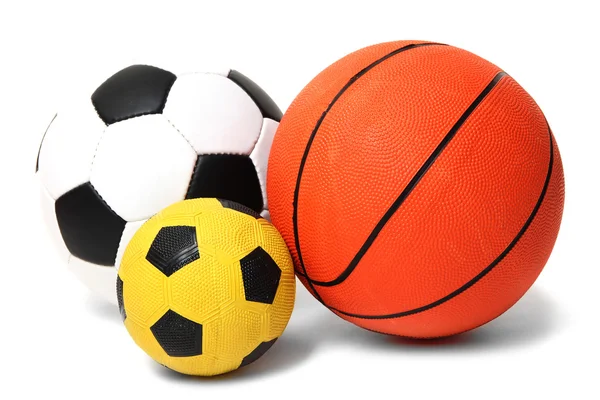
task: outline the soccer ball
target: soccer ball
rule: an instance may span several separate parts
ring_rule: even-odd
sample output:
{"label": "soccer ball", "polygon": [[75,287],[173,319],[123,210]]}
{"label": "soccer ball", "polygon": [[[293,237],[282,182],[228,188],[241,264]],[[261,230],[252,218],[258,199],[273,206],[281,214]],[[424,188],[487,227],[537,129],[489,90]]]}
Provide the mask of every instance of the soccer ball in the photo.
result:
{"label": "soccer ball", "polygon": [[98,87],[92,95],[55,116],[42,139],[36,169],[41,181],[42,209],[52,237],[74,273],[92,289],[115,303],[114,282],[124,249],[136,230],[150,217],[165,207],[180,200],[203,197],[218,197],[241,203],[268,218],[268,210],[265,191],[265,177],[270,147],[282,113],[270,97],[257,85],[239,72],[232,70],[221,73],[191,73],[179,75],[149,65],[133,65],[115,74]]}
{"label": "soccer ball", "polygon": [[289,251],[277,230],[256,212],[242,205],[225,200],[207,199],[185,200],[170,206],[147,221],[136,233],[126,249],[117,277],[117,294],[120,311],[127,329],[136,343],[155,360],[171,369],[189,375],[213,375],[225,373],[255,361],[270,348],[286,327],[294,305],[295,289],[294,269]]}

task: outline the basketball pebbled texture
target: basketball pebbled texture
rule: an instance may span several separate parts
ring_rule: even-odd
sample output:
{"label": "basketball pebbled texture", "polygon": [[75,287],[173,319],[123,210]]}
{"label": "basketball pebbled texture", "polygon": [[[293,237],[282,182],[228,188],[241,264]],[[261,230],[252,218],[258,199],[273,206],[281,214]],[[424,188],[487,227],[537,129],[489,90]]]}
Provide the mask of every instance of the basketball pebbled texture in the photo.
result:
{"label": "basketball pebbled texture", "polygon": [[496,66],[464,50],[440,44],[404,41],[379,44],[357,51],[328,67],[303,89],[284,116],[275,137],[269,161],[267,190],[272,219],[290,248],[299,277],[312,294],[341,317],[367,329],[409,337],[439,337],[466,331],[494,319],[513,305],[535,281],[550,255],[561,221],[564,196],[563,172],[559,152],[541,109],[517,83]]}
{"label": "basketball pebbled texture", "polygon": [[185,200],[168,207],[147,221],[134,235],[126,249],[117,279],[117,295],[125,326],[136,343],[157,362],[181,373],[193,375],[217,375],[239,368],[259,358],[282,333],[288,322],[294,305],[295,291],[295,280],[292,260],[281,236],[271,224],[255,212],[231,202],[212,199]]}

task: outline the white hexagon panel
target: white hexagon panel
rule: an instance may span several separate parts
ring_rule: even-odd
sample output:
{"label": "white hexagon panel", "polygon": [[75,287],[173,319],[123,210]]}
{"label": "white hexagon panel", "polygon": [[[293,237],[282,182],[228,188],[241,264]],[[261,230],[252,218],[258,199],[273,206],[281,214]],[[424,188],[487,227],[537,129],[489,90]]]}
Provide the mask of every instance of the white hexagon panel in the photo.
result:
{"label": "white hexagon panel", "polygon": [[46,224],[73,271],[88,287],[116,304],[115,281],[116,271],[124,250],[137,229],[150,217],[172,203],[189,198],[215,197],[238,202],[268,216],[264,187],[268,156],[274,133],[282,114],[271,98],[255,83],[237,71],[231,70],[221,74],[195,73],[178,76],[168,71],[148,65],[134,65],[118,72],[99,86],[93,94],[58,113],[42,139],[36,169],[43,187]]}
{"label": "white hexagon panel", "polygon": [[52,197],[56,199],[68,191],[88,181],[90,172],[90,162],[93,158],[94,153],[106,126],[99,118],[90,100],[82,98],[80,102],[75,101],[67,110],[56,115],[46,131],[38,161],[39,175],[41,182]]}
{"label": "white hexagon panel", "polygon": [[108,126],[98,146],[91,168],[91,183],[101,196],[117,214],[127,221],[137,221],[148,218],[167,206],[185,198],[197,158],[197,154],[183,136],[161,115],[149,115],[119,122]]}
{"label": "white hexagon panel", "polygon": [[251,98],[245,93],[243,89],[231,80],[218,74],[204,73],[186,74],[179,78],[172,87],[163,114],[187,139],[194,148],[198,154],[222,153],[229,154],[242,154],[249,155],[258,139],[263,121],[261,111]]}

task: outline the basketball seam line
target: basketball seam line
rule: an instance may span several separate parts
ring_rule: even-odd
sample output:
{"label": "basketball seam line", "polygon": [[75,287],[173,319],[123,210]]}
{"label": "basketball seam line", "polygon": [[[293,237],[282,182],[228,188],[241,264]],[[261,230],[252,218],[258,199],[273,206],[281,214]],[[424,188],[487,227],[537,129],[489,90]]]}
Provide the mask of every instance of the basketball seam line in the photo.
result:
{"label": "basketball seam line", "polygon": [[298,258],[304,274],[310,287],[314,293],[317,300],[324,304],[320,296],[313,285],[307,273],[302,257],[299,240],[297,218],[298,199],[301,179],[308,155],[313,141],[323,121],[338,99],[361,77],[377,65],[390,58],[405,51],[420,47],[438,45],[444,45],[437,43],[425,43],[415,44],[413,43],[397,49],[378,59],[367,66],[354,75],[341,89],[332,100],[317,122],[310,136],[305,148],[300,164],[294,192],[293,204],[293,213],[292,218],[296,250]]}
{"label": "basketball seam line", "polygon": [[463,293],[483,278],[501,262],[510,252],[516,245],[532,223],[544,200],[549,185],[553,170],[554,156],[554,144],[550,128],[548,126],[550,149],[550,160],[547,174],[542,191],[530,215],[521,229],[501,254],[495,259],[482,271],[469,281],[451,293],[436,301],[421,307],[406,311],[392,314],[382,315],[364,315],[349,313],[330,307],[330,309],[344,315],[356,318],[367,319],[385,319],[398,318],[415,314],[429,310],[442,304]]}
{"label": "basketball seam line", "polygon": [[338,277],[330,281],[317,281],[311,280],[314,285],[327,287],[334,286],[341,283],[346,280],[358,265],[387,223],[398,210],[413,191],[441,154],[456,135],[460,129],[481,103],[507,73],[500,71],[495,76],[461,116],[431,154],[379,221],[373,229],[366,240],[348,266]]}

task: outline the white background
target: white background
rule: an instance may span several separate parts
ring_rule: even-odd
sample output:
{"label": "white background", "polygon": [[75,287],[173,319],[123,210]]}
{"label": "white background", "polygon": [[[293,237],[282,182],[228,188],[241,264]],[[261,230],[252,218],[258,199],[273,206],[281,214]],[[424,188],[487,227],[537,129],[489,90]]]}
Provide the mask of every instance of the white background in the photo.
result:
{"label": "white background", "polygon": [[[149,1],[3,2],[0,8],[0,111],[1,231],[0,398],[168,398],[172,399],[261,398],[443,398],[598,398],[599,318],[600,248],[598,195],[600,164],[598,20],[593,1],[472,1],[363,1],[359,2],[259,1]],[[527,89],[546,113],[561,149],[566,175],[566,205],[562,227],[553,255],[536,284],[516,306],[500,318],[475,331],[446,340],[417,342],[390,338],[361,330],[329,313],[299,286],[296,308],[284,336],[261,360],[241,371],[215,379],[184,378],[157,365],[132,343],[115,308],[90,295],[55,257],[40,220],[37,183],[33,175],[38,143],[59,102],[76,90],[91,90],[115,71],[140,60],[169,68],[174,65],[198,71],[215,64],[238,69],[261,85],[285,109],[301,89],[315,74],[345,54],[370,44],[397,39],[421,39],[449,43],[469,50],[501,66]]]}

